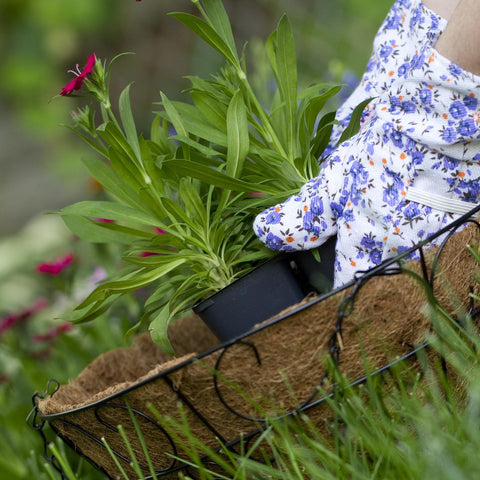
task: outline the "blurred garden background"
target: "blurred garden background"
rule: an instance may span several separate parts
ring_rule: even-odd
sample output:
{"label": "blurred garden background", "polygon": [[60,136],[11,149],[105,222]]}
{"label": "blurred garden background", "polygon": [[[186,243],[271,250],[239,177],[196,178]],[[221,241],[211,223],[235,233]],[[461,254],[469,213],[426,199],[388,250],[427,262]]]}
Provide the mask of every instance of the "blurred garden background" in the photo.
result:
{"label": "blurred garden background", "polygon": [[[90,53],[108,61],[121,52],[134,52],[114,63],[112,80],[112,98],[128,84],[134,82],[131,94],[138,125],[150,125],[153,105],[163,91],[171,98],[180,97],[188,83],[183,77],[192,74],[207,77],[220,69],[219,57],[168,13],[174,11],[194,12],[191,2],[184,0],[84,0],[73,2],[62,0],[3,0],[0,4],[0,200],[0,452],[0,479],[50,479],[40,465],[41,442],[25,424],[33,391],[45,388],[48,378],[55,378],[62,383],[75,376],[100,352],[125,344],[122,324],[138,312],[134,301],[118,313],[118,331],[109,323],[96,322],[95,326],[71,327],[62,316],[70,304],[84,295],[99,275],[97,260],[116,256],[101,246],[85,245],[72,239],[59,218],[45,213],[57,210],[75,201],[96,197],[98,193],[81,162],[81,158],[92,154],[74,134],[64,126],[69,124],[71,111],[79,104],[77,99],[58,97],[60,90],[73,77],[67,70],[83,67]],[[362,73],[369,56],[374,35],[391,4],[380,0],[224,0],[239,45],[248,41],[249,54],[254,56],[258,42],[263,43],[275,27],[282,13],[286,11],[291,21],[295,37],[302,85],[321,80],[347,84],[344,91],[346,95]],[[259,88],[268,88],[266,72],[255,71]],[[85,466],[84,478],[99,478]],[[51,274],[58,267],[61,275]]]}
{"label": "blurred garden background", "polygon": [[[2,169],[0,206],[0,234],[16,233],[28,219],[42,211],[58,208],[88,193],[88,179],[80,162],[82,143],[60,124],[69,122],[69,111],[75,107],[74,100],[54,98],[72,75],[66,72],[78,63],[82,68],[89,53],[95,52],[100,58],[109,60],[119,53],[128,51],[136,54],[116,63],[113,80],[118,88],[135,81],[132,95],[138,118],[150,122],[152,103],[159,100],[159,90],[164,91],[171,99],[180,94],[188,82],[182,78],[188,74],[208,75],[218,70],[218,56],[166,13],[178,10],[194,12],[188,0],[144,0],[141,5],[134,1],[105,0],[101,2],[86,0],[76,3],[59,0],[4,0],[0,7],[1,21],[0,46],[3,60],[0,67],[1,141],[0,165]],[[339,0],[333,3],[322,0],[246,0],[239,2],[225,1],[239,44],[249,41],[250,48],[255,49],[255,41],[263,41],[274,28],[282,12],[287,12],[293,24],[303,81],[323,79],[350,81],[361,73],[366,63],[375,31],[389,6],[379,0]]]}

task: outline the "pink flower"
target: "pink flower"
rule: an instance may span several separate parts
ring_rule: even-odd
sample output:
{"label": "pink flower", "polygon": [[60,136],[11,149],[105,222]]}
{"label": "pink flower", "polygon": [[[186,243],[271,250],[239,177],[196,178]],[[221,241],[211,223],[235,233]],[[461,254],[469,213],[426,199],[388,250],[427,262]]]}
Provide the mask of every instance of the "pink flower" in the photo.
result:
{"label": "pink flower", "polygon": [[74,327],[70,322],[65,322],[60,325],[51,329],[44,334],[40,334],[34,335],[33,340],[37,343],[50,340],[56,337],[62,333],[69,331]]}
{"label": "pink flower", "polygon": [[67,267],[73,263],[74,259],[74,255],[72,253],[68,253],[63,256],[58,258],[51,262],[44,262],[39,264],[36,268],[37,272],[41,273],[45,273],[54,276],[58,275]]}
{"label": "pink flower", "polygon": [[69,70],[69,72],[73,73],[77,76],[63,87],[60,95],[65,96],[71,94],[75,90],[79,90],[81,87],[87,75],[91,74],[96,61],[96,57],[95,53],[88,57],[86,65],[82,71],[79,70],[79,65],[76,66],[77,71]]}
{"label": "pink flower", "polygon": [[16,324],[27,319],[36,313],[43,309],[47,307],[48,304],[46,300],[42,299],[39,299],[30,306],[23,309],[15,313],[10,314],[0,320],[0,334],[14,326]]}
{"label": "pink flower", "polygon": [[160,235],[166,234],[166,232],[162,229],[158,227],[154,227],[156,233]]}

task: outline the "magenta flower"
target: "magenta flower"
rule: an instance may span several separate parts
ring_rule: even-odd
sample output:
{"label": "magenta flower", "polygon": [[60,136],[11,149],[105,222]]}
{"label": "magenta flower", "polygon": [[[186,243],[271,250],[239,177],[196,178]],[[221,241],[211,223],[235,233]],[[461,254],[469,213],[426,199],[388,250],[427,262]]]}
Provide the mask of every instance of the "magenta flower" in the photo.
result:
{"label": "magenta flower", "polygon": [[11,328],[16,324],[29,318],[33,315],[47,307],[48,304],[46,300],[42,299],[39,299],[30,306],[23,309],[17,312],[8,315],[0,320],[0,334],[7,330]]}
{"label": "magenta flower", "polygon": [[39,264],[36,268],[37,272],[41,273],[45,273],[54,276],[58,275],[66,268],[73,263],[74,259],[74,255],[72,253],[68,253],[63,256],[58,258],[51,262],[44,262]]}
{"label": "magenta flower", "polygon": [[92,73],[94,65],[95,65],[96,57],[95,53],[89,56],[86,64],[83,70],[81,72],[77,63],[76,67],[76,71],[70,70],[68,71],[72,73],[77,76],[63,87],[60,95],[65,96],[71,94],[75,90],[79,90],[87,76]]}

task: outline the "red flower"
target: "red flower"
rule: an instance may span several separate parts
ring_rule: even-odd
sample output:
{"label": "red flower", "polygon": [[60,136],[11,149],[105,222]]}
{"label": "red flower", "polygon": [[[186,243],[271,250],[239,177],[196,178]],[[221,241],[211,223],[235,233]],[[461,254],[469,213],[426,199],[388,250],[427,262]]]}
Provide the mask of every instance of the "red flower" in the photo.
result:
{"label": "red flower", "polygon": [[36,270],[40,273],[45,273],[53,276],[58,275],[68,266],[73,263],[74,257],[72,253],[68,253],[62,257],[56,259],[52,262],[45,262],[38,264]]}
{"label": "red flower", "polygon": [[63,87],[60,95],[65,96],[71,94],[75,90],[79,90],[81,87],[87,75],[91,74],[96,60],[96,54],[91,54],[88,58],[84,68],[81,72],[77,63],[77,71],[69,70],[69,72],[73,73],[77,76]]}
{"label": "red flower", "polygon": [[30,306],[23,309],[18,312],[10,314],[0,320],[0,334],[14,326],[16,324],[27,319],[41,310],[47,307],[48,303],[44,299],[40,299]]}

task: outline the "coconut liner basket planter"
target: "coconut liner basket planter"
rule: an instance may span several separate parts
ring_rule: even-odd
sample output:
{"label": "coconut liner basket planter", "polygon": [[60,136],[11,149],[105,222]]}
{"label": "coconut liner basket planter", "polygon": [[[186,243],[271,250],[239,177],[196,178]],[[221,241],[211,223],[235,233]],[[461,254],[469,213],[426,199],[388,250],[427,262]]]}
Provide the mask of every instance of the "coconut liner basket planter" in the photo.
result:
{"label": "coconut liner basket planter", "polygon": [[[327,420],[334,416],[322,391],[333,391],[335,384],[329,376],[330,359],[353,385],[365,381],[365,361],[372,376],[407,358],[420,370],[415,354],[427,345],[426,339],[431,327],[432,307],[446,312],[459,322],[468,315],[474,319],[480,312],[480,306],[473,295],[479,295],[478,262],[467,246],[477,249],[480,241],[479,206],[433,236],[438,246],[430,249],[427,241],[367,272],[359,273],[353,281],[339,289],[310,297],[245,333],[221,344],[196,315],[189,315],[170,326],[169,335],[177,355],[172,359],[160,351],[146,335],[139,336],[132,347],[118,349],[102,354],[82,371],[77,378],[49,393],[50,384],[44,394],[35,393],[29,422],[47,442],[44,427],[48,424],[52,431],[109,478],[117,478],[119,470],[102,442],[104,438],[131,479],[137,477],[129,464],[131,457],[117,428],[122,425],[147,479],[151,476],[132,418],[140,428],[157,476],[174,478],[180,470],[195,478],[196,472],[188,466],[190,461],[181,446],[182,431],[174,435],[150,409],[181,424],[186,421],[191,432],[205,445],[216,451],[220,450],[220,443],[230,450],[238,453],[251,445],[263,430],[266,416],[280,417],[302,412],[322,431],[328,432]],[[207,456],[199,452],[200,459],[214,469]],[[45,453],[47,457],[60,472],[59,464]],[[404,260],[413,253],[417,260]]]}

